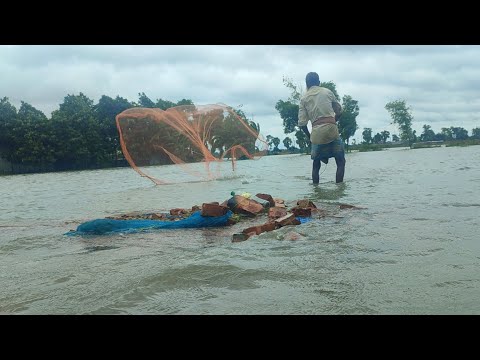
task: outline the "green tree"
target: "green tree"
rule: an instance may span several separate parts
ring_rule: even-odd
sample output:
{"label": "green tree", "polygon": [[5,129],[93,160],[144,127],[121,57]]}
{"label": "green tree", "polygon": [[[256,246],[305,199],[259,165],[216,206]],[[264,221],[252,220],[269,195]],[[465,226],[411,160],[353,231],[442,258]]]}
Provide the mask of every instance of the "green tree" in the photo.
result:
{"label": "green tree", "polygon": [[248,123],[253,130],[258,134],[260,134],[260,129],[261,131],[260,124],[258,123],[253,122],[255,121],[249,120],[248,120]]}
{"label": "green tree", "polygon": [[278,137],[274,137],[273,139],[272,137],[272,142],[274,146],[273,152],[278,152],[279,151],[278,146],[280,143],[280,139]]}
{"label": "green tree", "polygon": [[472,129],[472,135],[471,137],[476,139],[480,139],[480,127],[475,127],[477,128]]}
{"label": "green tree", "polygon": [[183,99],[182,104],[177,104],[169,100],[157,99],[157,103],[156,101],[154,108],[159,108],[163,110],[166,110],[172,107],[180,105],[194,105],[186,102],[188,102],[188,100]]}
{"label": "green tree", "polygon": [[22,101],[17,116],[18,123],[14,128],[12,132],[12,139],[15,147],[10,160],[15,163],[44,166],[53,164],[56,159],[54,145],[55,138],[54,137],[52,124],[42,112],[29,104]]}
{"label": "green tree", "polygon": [[291,92],[289,97],[287,101],[279,100],[275,107],[283,121],[284,131],[286,135],[299,130],[298,125],[298,116],[300,100],[303,93],[303,90],[300,85],[295,84],[290,78],[284,76],[282,80],[284,85],[289,88]]}
{"label": "green tree", "polygon": [[441,134],[443,138],[443,140],[453,140],[453,136],[452,129],[450,128],[441,128]]}
{"label": "green tree", "polygon": [[64,98],[64,102],[60,104],[59,109],[52,112],[51,120],[54,128],[55,148],[56,166],[60,169],[83,169],[93,167],[105,166],[109,159],[108,150],[105,146],[105,142],[102,136],[101,127],[95,116],[93,101],[82,93],[78,95],[68,95]]}
{"label": "green tree", "polygon": [[178,101],[176,105],[176,106],[187,105],[194,105],[193,101],[189,99],[183,99],[179,101]]}
{"label": "green tree", "polygon": [[[210,128],[210,140],[207,141],[211,144],[211,152],[221,157],[233,146],[240,145],[246,149],[252,156],[258,149],[255,145],[257,139],[260,132],[260,124],[248,119],[245,114],[240,108],[233,109],[233,114],[230,113],[225,116],[222,110],[212,110],[211,113],[210,119],[215,119],[215,125]],[[239,159],[247,159],[246,154],[242,154]]]}
{"label": "green tree", "polygon": [[290,137],[285,137],[283,140],[283,144],[287,150],[289,150],[292,144],[292,141]]}
{"label": "green tree", "polygon": [[[294,83],[290,78],[284,76],[282,80],[285,86],[291,90],[291,95],[287,100],[295,104],[299,104],[302,94],[303,96],[304,91],[303,87]],[[340,101],[340,97],[336,89],[336,85],[332,80],[327,82],[320,82],[320,87],[324,87],[332,91],[337,100]]]}
{"label": "green tree", "polygon": [[464,140],[468,139],[468,131],[462,127],[451,127],[452,137],[457,140]]}
{"label": "green tree", "polygon": [[402,141],[406,141],[410,146],[414,141],[415,137],[412,130],[412,125],[413,117],[410,111],[410,107],[407,106],[405,100],[396,100],[386,104],[385,108],[390,114],[393,120],[393,122],[399,126],[400,133],[400,137]]}
{"label": "green tree", "polygon": [[443,141],[445,140],[445,136],[440,132],[435,134],[434,133],[434,137],[433,140],[438,141]]}
{"label": "green tree", "polygon": [[282,79],[283,84],[292,91],[289,98],[288,99],[291,103],[299,105],[301,97],[303,95],[304,91],[301,85],[298,85],[294,83],[292,79],[285,76]]}
{"label": "green tree", "polygon": [[280,113],[280,116],[283,121],[284,133],[289,134],[297,130],[298,130],[297,123],[298,125],[298,119],[299,105],[288,101],[279,100],[274,108]]}
{"label": "green tree", "polygon": [[[240,126],[238,131],[236,135],[232,134],[232,136],[237,137],[240,135],[238,145],[242,145],[251,155],[256,151],[255,143],[260,133],[260,124],[256,123],[252,120],[248,119],[246,115],[243,111],[239,110],[239,114],[241,114],[241,119],[245,125],[248,125],[255,135],[255,136],[247,129],[242,126]],[[246,159],[246,155],[242,155],[241,159]],[[236,125],[238,128],[238,119]]]}
{"label": "green tree", "polygon": [[359,114],[359,110],[358,101],[353,99],[350,95],[344,95],[342,102],[343,113],[338,122],[338,126],[340,134],[342,138],[347,144],[347,150],[349,145],[349,138],[353,137],[358,127],[356,120],[356,118]]}
{"label": "green tree", "polygon": [[273,144],[273,139],[274,137],[270,135],[267,135],[266,138],[267,143],[268,143],[269,149],[270,151],[270,148]]}
{"label": "green tree", "polygon": [[435,137],[435,134],[433,130],[431,130],[431,126],[426,124],[424,124],[423,127],[423,132],[420,136],[420,141],[433,141]]}
{"label": "green tree", "polygon": [[99,101],[93,108],[97,118],[102,121],[106,121],[115,123],[115,117],[122,112],[130,108],[134,107],[134,104],[129,101],[128,100],[117,95],[115,99],[103,94]]}
{"label": "green tree", "polygon": [[364,143],[369,144],[372,142],[372,129],[370,128],[364,128],[363,133],[362,131],[362,136],[364,140]]}
{"label": "green tree", "polygon": [[372,142],[376,144],[380,144],[382,141],[382,135],[380,133],[376,133],[373,138]]}
{"label": "green tree", "polygon": [[[185,99],[180,100],[176,103],[168,100],[161,99],[157,99],[156,102],[153,101],[143,92],[138,93],[139,98],[138,102],[138,106],[148,108],[158,108],[164,110],[177,106],[186,105],[194,105],[193,101],[189,99]],[[134,105],[136,104],[131,104]]]}
{"label": "green tree", "polygon": [[[332,91],[337,100],[340,102],[340,97],[336,89],[336,85],[333,81],[329,81],[327,82],[320,82],[320,87],[324,87]],[[350,98],[351,100],[351,97]]]}
{"label": "green tree", "polygon": [[399,135],[393,134],[392,137],[392,141],[395,142],[399,142],[400,140],[401,139],[397,136]]}
{"label": "green tree", "polygon": [[155,103],[143,92],[138,94],[139,97],[138,104],[141,107],[149,108],[153,108],[157,107]]}
{"label": "green tree", "polygon": [[295,133],[296,141],[299,147],[301,153],[307,153],[311,151],[311,146],[309,138],[308,140],[306,134],[301,130],[297,130]]}
{"label": "green tree", "polygon": [[17,111],[15,107],[10,103],[8,97],[3,97],[5,98],[0,99],[0,157],[10,160],[15,147],[12,136],[12,132],[17,123]]}
{"label": "green tree", "polygon": [[383,143],[385,144],[390,136],[390,132],[385,130],[381,132],[381,138]]}
{"label": "green tree", "polygon": [[97,105],[94,106],[94,112],[100,128],[102,138],[105,142],[104,146],[112,159],[118,160],[118,156],[121,152],[120,147],[118,130],[116,126],[116,116],[127,109],[134,107],[134,104],[130,102],[126,99],[118,96],[114,99],[104,94],[100,99]]}
{"label": "green tree", "polygon": [[248,125],[258,134],[260,134],[260,124],[258,123],[256,123],[252,120],[248,119],[246,115],[243,110],[240,109],[242,105],[241,104],[238,108],[234,109],[233,108],[234,113],[235,113]]}

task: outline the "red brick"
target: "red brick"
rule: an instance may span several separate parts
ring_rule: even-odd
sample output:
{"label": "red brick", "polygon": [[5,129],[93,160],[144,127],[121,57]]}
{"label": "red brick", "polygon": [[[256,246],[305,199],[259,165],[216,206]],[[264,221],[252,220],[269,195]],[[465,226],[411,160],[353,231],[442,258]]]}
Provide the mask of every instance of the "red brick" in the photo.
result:
{"label": "red brick", "polygon": [[228,208],[222,206],[217,203],[206,203],[202,204],[202,210],[201,215],[207,217],[215,217],[222,216],[226,214],[228,210]]}
{"label": "red brick", "polygon": [[179,208],[175,208],[170,210],[170,215],[182,215],[187,213],[188,211],[185,209]]}
{"label": "red brick", "polygon": [[254,216],[264,210],[263,206],[261,204],[254,200],[244,198],[243,196],[235,195],[234,197],[235,205],[231,210],[235,213],[245,214],[247,215]]}
{"label": "red brick", "polygon": [[311,217],[311,208],[305,208],[295,207],[291,209],[291,210],[296,217]]}
{"label": "red brick", "polygon": [[247,234],[239,233],[241,234],[233,234],[232,237],[232,242],[241,242],[246,240],[251,236]]}
{"label": "red brick", "polygon": [[257,197],[264,200],[268,201],[271,207],[275,206],[275,202],[271,195],[267,194],[257,193],[256,196]]}
{"label": "red brick", "polygon": [[282,217],[288,214],[285,208],[279,207],[273,207],[269,209],[268,217],[273,219]]}
{"label": "red brick", "polygon": [[257,225],[257,226],[250,227],[243,230],[242,233],[246,234],[251,233],[256,233],[254,234],[258,235],[262,233],[262,229],[261,225]]}
{"label": "red brick", "polygon": [[302,199],[304,200],[298,200],[297,203],[298,207],[303,208],[316,208],[315,204],[311,201],[307,199]]}
{"label": "red brick", "polygon": [[300,221],[296,219],[294,214],[292,213],[290,213],[285,216],[281,218],[275,220],[275,223],[279,225],[280,227],[288,225],[299,225],[300,223]]}
{"label": "red brick", "polygon": [[262,232],[267,232],[272,231],[276,229],[276,225],[275,222],[268,222],[262,225],[261,226]]}

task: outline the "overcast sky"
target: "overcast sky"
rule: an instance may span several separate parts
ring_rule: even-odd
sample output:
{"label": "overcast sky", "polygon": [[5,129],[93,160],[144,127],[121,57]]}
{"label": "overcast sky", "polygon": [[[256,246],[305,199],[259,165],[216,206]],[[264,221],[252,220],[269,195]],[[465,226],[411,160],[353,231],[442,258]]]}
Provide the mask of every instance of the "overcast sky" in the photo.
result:
{"label": "overcast sky", "polygon": [[362,128],[371,127],[374,134],[385,130],[399,134],[384,107],[387,102],[402,98],[411,106],[414,119],[413,127],[420,135],[423,124],[429,124],[436,133],[443,127],[462,126],[471,134],[472,128],[480,126],[480,46],[367,46],[361,45],[321,46],[207,45],[147,46],[79,45],[59,46],[23,46],[0,45],[0,97],[7,96],[18,109],[21,99],[48,115],[57,108],[67,94],[83,93],[96,103],[103,94],[113,97],[119,95],[131,101],[138,101],[138,92],[144,92],[154,101],[159,98],[176,102],[183,98],[192,99],[195,104],[223,103],[235,107],[241,105],[247,116],[260,124],[262,134],[284,138],[282,121],[275,109],[276,102],[280,99],[286,100],[291,92],[282,84],[282,77],[287,76],[303,86],[306,73],[313,71],[318,73],[321,81],[335,81],[340,96],[347,94],[359,101],[360,113],[357,119],[359,127],[354,138],[361,139]]}

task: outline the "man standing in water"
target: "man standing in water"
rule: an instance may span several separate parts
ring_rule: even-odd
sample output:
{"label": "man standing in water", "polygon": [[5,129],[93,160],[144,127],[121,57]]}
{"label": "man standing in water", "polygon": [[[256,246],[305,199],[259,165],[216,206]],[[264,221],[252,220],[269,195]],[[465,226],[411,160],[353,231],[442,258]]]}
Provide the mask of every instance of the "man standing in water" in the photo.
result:
{"label": "man standing in water", "polygon": [[[313,184],[319,184],[319,172],[322,160],[326,165],[329,158],[334,157],[337,165],[336,178],[337,183],[343,182],[346,161],[345,158],[343,141],[340,137],[336,123],[341,115],[343,109],[331,90],[320,86],[319,74],[311,72],[306,75],[306,86],[307,90],[300,100],[298,119],[298,125],[305,133],[311,142],[311,159],[313,160],[312,173]],[[309,119],[312,124],[312,133],[310,134],[307,126]]]}

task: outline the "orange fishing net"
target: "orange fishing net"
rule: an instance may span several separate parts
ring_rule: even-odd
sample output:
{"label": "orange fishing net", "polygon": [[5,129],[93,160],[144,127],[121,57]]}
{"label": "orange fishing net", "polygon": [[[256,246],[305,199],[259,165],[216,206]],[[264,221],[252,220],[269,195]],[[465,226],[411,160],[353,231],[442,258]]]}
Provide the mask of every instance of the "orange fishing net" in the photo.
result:
{"label": "orange fishing net", "polygon": [[[244,119],[235,113],[231,107],[221,104],[214,105],[184,105],[171,108],[165,111],[157,108],[132,108],[124,111],[116,116],[116,123],[123,153],[130,166],[142,176],[146,177],[158,185],[170,182],[147,174],[139,167],[175,164],[180,165],[184,171],[194,176],[210,180],[216,178],[219,174],[211,171],[210,162],[218,163],[230,158],[234,171],[237,159],[257,159],[266,153],[268,146],[255,123]],[[204,162],[203,175],[199,167],[191,168],[188,164]]]}

